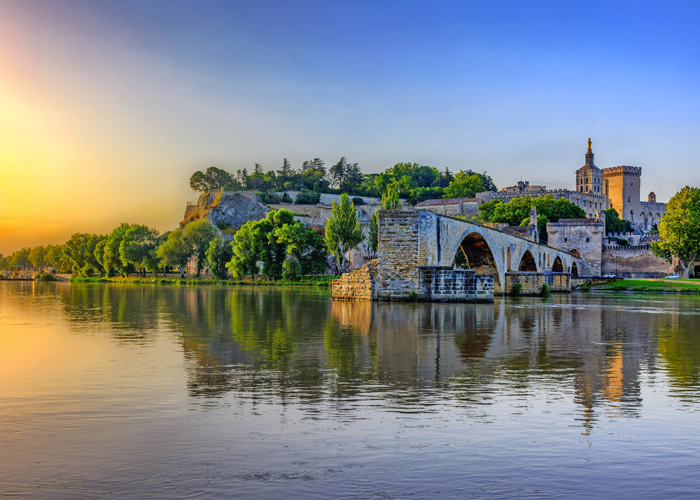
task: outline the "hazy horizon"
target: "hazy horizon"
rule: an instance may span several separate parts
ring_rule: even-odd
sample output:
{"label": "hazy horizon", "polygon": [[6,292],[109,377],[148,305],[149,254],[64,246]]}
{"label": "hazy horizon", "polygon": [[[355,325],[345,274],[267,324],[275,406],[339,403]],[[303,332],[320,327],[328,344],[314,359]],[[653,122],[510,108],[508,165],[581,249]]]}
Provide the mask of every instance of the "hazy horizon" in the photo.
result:
{"label": "hazy horizon", "polygon": [[700,186],[697,164],[700,104],[697,24],[700,5],[694,2],[645,3],[633,2],[523,3],[517,2],[237,2],[34,0],[0,0],[0,191],[0,252],[6,255],[23,246],[64,242],[74,232],[106,233],[122,222],[139,222],[163,231],[174,228],[183,216],[186,201],[196,198],[188,183],[191,173],[213,165],[231,172],[261,163],[265,170],[279,169],[285,156],[298,169],[304,160],[320,157],[330,166],[344,156],[368,173],[377,173],[399,162],[415,162],[453,171],[468,169],[489,173],[499,188],[524,180],[554,188],[574,188],[575,170],[583,165],[587,139],[591,137],[598,167],[629,165],[642,167],[642,200],[652,190],[663,203],[684,185]]}

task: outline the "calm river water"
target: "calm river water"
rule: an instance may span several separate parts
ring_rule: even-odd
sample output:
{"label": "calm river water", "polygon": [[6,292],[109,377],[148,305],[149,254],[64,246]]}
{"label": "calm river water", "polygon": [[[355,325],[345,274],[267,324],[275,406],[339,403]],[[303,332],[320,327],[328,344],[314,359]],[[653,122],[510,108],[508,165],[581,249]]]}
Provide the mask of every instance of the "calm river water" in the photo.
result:
{"label": "calm river water", "polygon": [[0,282],[0,496],[56,499],[95,498],[463,498],[698,498],[700,489],[700,298],[674,295],[567,295],[548,298],[497,299],[494,305],[366,303],[332,302],[326,290],[156,286],[82,285]]}

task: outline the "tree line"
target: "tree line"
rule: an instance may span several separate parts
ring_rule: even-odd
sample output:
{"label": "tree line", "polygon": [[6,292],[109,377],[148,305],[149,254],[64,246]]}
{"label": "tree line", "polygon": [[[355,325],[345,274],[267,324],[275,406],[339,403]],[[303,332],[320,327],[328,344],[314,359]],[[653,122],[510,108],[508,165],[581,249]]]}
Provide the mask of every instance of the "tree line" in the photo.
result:
{"label": "tree line", "polygon": [[[255,164],[252,174],[246,169],[239,169],[233,174],[216,167],[211,167],[204,171],[197,171],[190,177],[190,187],[197,192],[249,190],[257,191],[266,202],[292,201],[285,191],[301,191],[294,202],[300,203],[316,203],[321,193],[347,193],[357,196],[381,197],[387,194],[390,187],[402,198],[413,205],[432,198],[470,198],[483,191],[497,191],[491,176],[469,170],[458,171],[454,176],[447,168],[443,173],[436,168],[415,163],[399,163],[379,174],[363,174],[358,163],[351,163],[343,156],[337,163],[328,168],[320,158],[305,161],[299,169],[294,169],[285,157],[280,169],[264,171],[262,165]],[[283,198],[275,192],[284,192]]]}
{"label": "tree line", "polygon": [[354,206],[347,194],[342,194],[340,204],[334,202],[325,228],[316,230],[297,221],[291,211],[283,209],[270,211],[263,220],[246,222],[236,233],[232,240],[206,218],[189,223],[184,227],[162,234],[144,225],[123,223],[108,234],[101,235],[84,233],[73,234],[64,244],[21,248],[6,258],[0,254],[0,269],[9,269],[13,266],[31,264],[38,269],[47,266],[79,276],[128,276],[135,273],[145,277],[147,273],[164,275],[176,269],[183,277],[190,262],[196,263],[196,277],[200,276],[202,269],[208,268],[211,274],[218,279],[226,279],[230,273],[234,277],[263,275],[270,279],[297,279],[300,275],[324,274],[329,266],[327,254],[333,255],[341,269],[347,269],[345,254],[359,245],[366,237],[360,226]]}

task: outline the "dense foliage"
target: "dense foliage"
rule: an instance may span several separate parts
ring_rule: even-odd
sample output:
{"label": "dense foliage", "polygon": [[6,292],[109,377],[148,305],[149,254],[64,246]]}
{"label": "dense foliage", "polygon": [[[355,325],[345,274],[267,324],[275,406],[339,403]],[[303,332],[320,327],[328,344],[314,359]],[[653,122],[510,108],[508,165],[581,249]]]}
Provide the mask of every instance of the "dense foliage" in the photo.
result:
{"label": "dense foliage", "polygon": [[295,220],[294,214],[286,209],[270,211],[264,220],[246,222],[236,234],[232,243],[232,257],[226,266],[236,278],[248,274],[253,276],[259,272],[258,262],[262,264],[262,274],[273,280],[283,275],[287,278],[293,278],[301,274],[323,273],[327,267],[324,242],[319,233]]}
{"label": "dense foliage", "polygon": [[659,231],[662,241],[653,243],[651,249],[653,253],[671,263],[677,258],[683,270],[685,279],[689,277],[694,268],[696,260],[700,257],[700,188],[686,186],[673,197],[667,205],[666,212],[658,225]]}
{"label": "dense foliage", "polygon": [[606,233],[628,233],[633,231],[633,227],[631,222],[626,220],[621,220],[618,213],[613,207],[604,211],[605,215],[605,225]]}
{"label": "dense foliage", "polygon": [[516,198],[507,203],[500,200],[495,200],[482,204],[479,208],[481,218],[487,222],[498,223],[507,223],[513,226],[529,226],[531,207],[536,207],[538,215],[537,222],[541,241],[547,242],[546,226],[547,222],[557,222],[561,219],[574,219],[587,217],[584,210],[575,204],[564,198],[556,199],[551,195],[547,195],[534,198],[528,196]]}
{"label": "dense foliage", "polygon": [[432,198],[473,197],[476,193],[488,190],[495,191],[496,187],[489,175],[470,170],[462,171],[453,176],[447,168],[442,172],[433,167],[411,163],[399,163],[379,174],[363,174],[358,163],[351,163],[343,157],[328,169],[320,158],[305,161],[300,169],[294,169],[285,157],[280,170],[264,171],[262,165],[256,163],[253,173],[249,174],[247,169],[240,169],[233,175],[212,166],[206,172],[196,171],[189,181],[193,190],[201,192],[216,190],[235,190],[240,189],[255,190],[265,204],[290,201],[274,192],[301,191],[295,202],[301,204],[319,203],[321,193],[348,193],[359,196],[381,197],[391,188],[412,205]]}

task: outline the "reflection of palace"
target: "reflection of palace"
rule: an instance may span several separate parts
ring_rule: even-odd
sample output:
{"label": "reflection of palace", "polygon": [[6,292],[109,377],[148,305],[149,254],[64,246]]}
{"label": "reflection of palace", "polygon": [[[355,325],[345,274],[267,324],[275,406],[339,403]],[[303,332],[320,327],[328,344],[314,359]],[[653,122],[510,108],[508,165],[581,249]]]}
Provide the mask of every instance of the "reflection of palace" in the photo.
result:
{"label": "reflection of palace", "polygon": [[580,423],[588,430],[602,414],[637,417],[641,406],[640,378],[661,365],[678,397],[696,398],[700,379],[700,343],[697,316],[680,313],[696,306],[693,297],[664,297],[663,306],[675,311],[663,315],[651,298],[617,299],[561,295],[547,299],[501,299],[492,304],[390,303],[330,301],[327,292],[246,288],[83,286],[59,287],[56,292],[73,324],[105,324],[105,331],[120,342],[149,343],[160,335],[169,335],[179,342],[185,354],[189,393],[196,398],[218,397],[230,392],[257,400],[276,398],[307,404],[371,392],[378,398],[394,398],[397,404],[420,405],[423,397],[444,398],[458,404],[489,400],[490,395],[544,391],[568,400],[570,393],[581,412]]}

